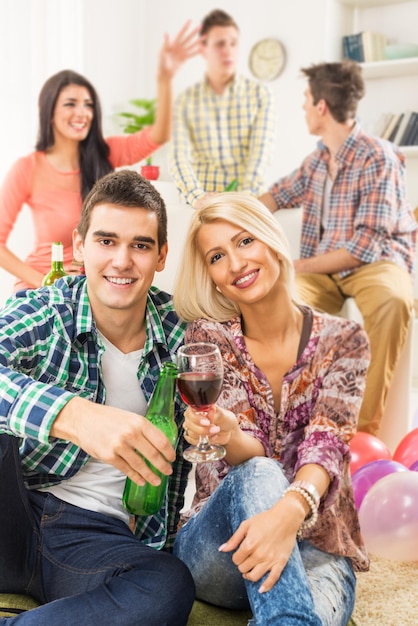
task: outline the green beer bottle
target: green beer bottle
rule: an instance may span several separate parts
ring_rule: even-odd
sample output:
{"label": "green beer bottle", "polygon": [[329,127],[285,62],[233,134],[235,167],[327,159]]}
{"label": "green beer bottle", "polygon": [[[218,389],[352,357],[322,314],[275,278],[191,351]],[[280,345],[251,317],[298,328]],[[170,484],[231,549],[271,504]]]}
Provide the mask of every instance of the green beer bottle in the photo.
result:
{"label": "green beer bottle", "polygon": [[67,276],[63,266],[63,244],[60,242],[53,242],[51,248],[51,269],[49,273],[45,276],[42,282],[42,286],[47,286],[52,285],[54,281],[63,276]]}
{"label": "green beer bottle", "polygon": [[233,179],[225,188],[224,191],[236,191],[238,186],[238,181],[237,179]]}
{"label": "green beer bottle", "polygon": [[[177,427],[174,417],[174,399],[176,387],[177,367],[173,362],[166,362],[162,366],[159,379],[146,413],[146,418],[166,435],[174,447],[177,437]],[[159,511],[163,503],[167,486],[168,476],[161,473],[147,461],[148,466],[162,479],[160,485],[156,486],[146,483],[142,487],[127,478],[122,499],[124,507],[132,514],[143,516],[151,515]]]}

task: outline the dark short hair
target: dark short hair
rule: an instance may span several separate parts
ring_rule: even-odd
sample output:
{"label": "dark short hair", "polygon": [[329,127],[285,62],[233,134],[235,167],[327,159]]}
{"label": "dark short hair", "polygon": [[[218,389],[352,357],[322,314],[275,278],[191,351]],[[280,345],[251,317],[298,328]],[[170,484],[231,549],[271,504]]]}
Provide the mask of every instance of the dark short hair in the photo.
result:
{"label": "dark short hair", "polygon": [[216,8],[203,18],[200,31],[200,35],[201,37],[207,34],[213,27],[218,26],[226,27],[230,26],[235,27],[239,32],[239,27],[233,18],[228,14],[222,10]]}
{"label": "dark short hair", "polygon": [[134,170],[125,169],[112,172],[99,179],[95,184],[84,201],[79,224],[77,230],[84,242],[90,223],[92,211],[98,205],[107,203],[122,207],[143,208],[156,213],[158,221],[158,250],[167,242],[167,215],[164,201],[153,185],[146,179]]}
{"label": "dark short hair", "polygon": [[342,123],[351,117],[355,117],[357,110],[358,104],[365,93],[365,89],[361,66],[357,62],[346,60],[341,62],[325,63],[316,64],[309,67],[301,69],[302,73],[307,77],[314,104],[317,104],[321,98],[325,100],[332,116],[338,122]]}

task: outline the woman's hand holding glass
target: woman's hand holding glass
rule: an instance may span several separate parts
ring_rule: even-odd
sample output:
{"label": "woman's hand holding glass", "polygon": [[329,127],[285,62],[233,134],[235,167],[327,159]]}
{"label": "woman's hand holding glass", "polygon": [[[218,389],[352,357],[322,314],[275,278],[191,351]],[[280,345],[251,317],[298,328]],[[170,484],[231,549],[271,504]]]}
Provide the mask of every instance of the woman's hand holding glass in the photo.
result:
{"label": "woman's hand holding glass", "polygon": [[229,444],[234,432],[240,429],[235,415],[230,411],[224,409],[215,404],[208,409],[207,416],[202,416],[201,412],[189,406],[184,414],[184,428],[187,442],[196,444],[201,436],[208,437],[210,443],[225,446]]}

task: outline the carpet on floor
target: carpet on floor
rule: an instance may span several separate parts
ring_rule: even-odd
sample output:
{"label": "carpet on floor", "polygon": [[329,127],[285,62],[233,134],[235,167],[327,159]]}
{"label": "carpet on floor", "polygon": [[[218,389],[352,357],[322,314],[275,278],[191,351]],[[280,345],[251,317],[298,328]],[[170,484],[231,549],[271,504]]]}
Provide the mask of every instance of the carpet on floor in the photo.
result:
{"label": "carpet on floor", "polygon": [[417,626],[418,622],[418,562],[398,562],[371,555],[371,571],[357,574],[357,590],[356,603],[353,617],[357,626]]}

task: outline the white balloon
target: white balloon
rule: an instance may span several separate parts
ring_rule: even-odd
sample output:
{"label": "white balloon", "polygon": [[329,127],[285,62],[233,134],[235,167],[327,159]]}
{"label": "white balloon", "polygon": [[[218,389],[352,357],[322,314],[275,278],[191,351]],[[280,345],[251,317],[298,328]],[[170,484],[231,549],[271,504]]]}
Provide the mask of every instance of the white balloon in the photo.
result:
{"label": "white balloon", "polygon": [[359,518],[362,534],[367,548],[370,554],[397,561],[418,561],[418,473],[410,471],[392,473],[378,480],[368,491],[361,504],[359,511]]}

